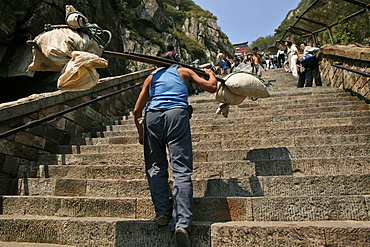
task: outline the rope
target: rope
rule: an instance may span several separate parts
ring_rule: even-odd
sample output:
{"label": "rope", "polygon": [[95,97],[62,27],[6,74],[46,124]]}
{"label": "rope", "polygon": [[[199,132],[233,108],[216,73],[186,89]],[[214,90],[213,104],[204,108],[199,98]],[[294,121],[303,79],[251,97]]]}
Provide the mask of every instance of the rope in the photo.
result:
{"label": "rope", "polygon": [[[106,30],[104,30],[97,25],[98,24],[93,24],[87,23],[85,27],[82,30],[82,32],[86,33],[89,37],[97,42],[100,48],[105,49],[105,48],[111,41],[112,35],[110,31]],[[104,33],[105,34],[107,34],[108,38],[108,40],[103,40]]]}

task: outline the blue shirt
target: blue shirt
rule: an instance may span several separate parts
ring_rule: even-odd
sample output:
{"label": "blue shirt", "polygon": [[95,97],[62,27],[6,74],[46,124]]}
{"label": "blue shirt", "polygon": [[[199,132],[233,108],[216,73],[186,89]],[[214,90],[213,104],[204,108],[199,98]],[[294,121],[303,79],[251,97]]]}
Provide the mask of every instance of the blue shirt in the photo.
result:
{"label": "blue shirt", "polygon": [[178,108],[188,108],[188,88],[187,84],[179,74],[177,70],[179,65],[175,64],[168,68],[152,72],[152,78],[151,85],[149,90],[149,94],[150,98],[146,107],[146,111],[167,110]]}
{"label": "blue shirt", "polygon": [[221,60],[219,63],[219,67],[224,70],[226,69],[230,69],[231,67],[231,63],[227,60]]}

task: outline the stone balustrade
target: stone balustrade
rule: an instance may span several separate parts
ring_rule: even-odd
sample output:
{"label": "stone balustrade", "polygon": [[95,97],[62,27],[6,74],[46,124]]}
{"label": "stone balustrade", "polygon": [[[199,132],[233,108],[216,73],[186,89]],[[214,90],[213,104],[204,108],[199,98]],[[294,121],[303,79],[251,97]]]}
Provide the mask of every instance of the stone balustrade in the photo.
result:
{"label": "stone balustrade", "polygon": [[324,86],[329,86],[341,88],[347,91],[350,91],[369,102],[370,98],[369,88],[370,90],[370,77],[363,76],[349,71],[331,66],[335,63],[341,63],[342,66],[364,72],[370,73],[370,48],[364,48],[353,45],[342,46],[338,45],[334,46],[330,45],[326,45],[320,48],[319,58],[320,60],[320,73],[322,82]]}
{"label": "stone balustrade", "polygon": [[[113,116],[127,115],[131,111],[141,89],[141,87],[136,87],[129,90],[102,100],[98,101],[66,114],[58,118],[10,136],[0,139],[0,178],[33,177],[37,175],[36,165],[36,159],[38,154],[59,153],[61,146],[72,144],[84,144],[83,133],[92,131],[94,129],[104,128],[104,126],[95,126],[97,123],[110,124]],[[36,94],[30,96],[16,101],[0,104],[0,133],[4,132],[32,121],[37,120],[88,101],[94,98],[108,94],[130,86],[143,81],[150,73],[153,69],[149,69],[120,76],[101,79],[99,84],[88,90],[72,92],[58,91],[48,93]]]}

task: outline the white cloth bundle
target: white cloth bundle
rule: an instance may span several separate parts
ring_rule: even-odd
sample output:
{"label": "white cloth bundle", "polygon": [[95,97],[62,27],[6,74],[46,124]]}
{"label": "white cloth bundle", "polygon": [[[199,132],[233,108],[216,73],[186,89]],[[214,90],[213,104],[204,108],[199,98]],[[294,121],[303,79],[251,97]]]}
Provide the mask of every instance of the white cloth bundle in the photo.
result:
{"label": "white cloth bundle", "polygon": [[270,97],[266,87],[259,78],[247,73],[236,73],[230,74],[224,78],[225,80],[225,84],[218,82],[217,87],[217,91],[215,95],[216,101],[221,102],[220,106],[216,112],[217,114],[221,114],[221,112],[224,117],[228,117],[229,107],[225,105],[237,105],[243,102],[246,97],[259,98],[263,98]]}
{"label": "white cloth bundle", "polygon": [[65,67],[65,71],[58,79],[58,88],[62,90],[75,91],[88,89],[94,86],[98,83],[99,75],[95,68],[103,68],[108,66],[108,62],[104,59],[94,54],[86,52],[76,51],[72,51],[72,59],[67,63]]}
{"label": "white cloth bundle", "polygon": [[101,56],[102,54],[102,50],[96,42],[88,37],[88,35],[82,32],[78,32],[68,28],[61,29],[57,29],[39,34],[34,40],[36,43],[32,50],[33,54],[33,62],[29,65],[28,69],[34,71],[51,71],[60,72],[66,63],[71,59],[73,51],[84,51],[96,54],[96,55]]}
{"label": "white cloth bundle", "polygon": [[247,73],[235,73],[233,74],[228,75],[230,76],[225,77],[226,81],[225,83],[226,85],[232,93],[239,95],[256,98],[265,98],[270,97],[270,95],[267,90],[266,86],[257,77]]}
{"label": "white cloth bundle", "polygon": [[217,85],[217,91],[215,95],[216,102],[217,101],[221,103],[225,103],[231,105],[237,105],[243,102],[246,97],[247,96],[239,95],[238,95],[229,90],[229,89],[227,86],[220,82],[218,82]]}

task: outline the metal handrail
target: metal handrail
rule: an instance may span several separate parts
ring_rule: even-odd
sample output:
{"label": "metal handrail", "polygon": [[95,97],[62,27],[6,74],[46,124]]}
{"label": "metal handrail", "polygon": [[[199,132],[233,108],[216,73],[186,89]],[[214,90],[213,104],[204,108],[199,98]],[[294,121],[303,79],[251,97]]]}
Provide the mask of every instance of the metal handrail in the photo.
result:
{"label": "metal handrail", "polygon": [[95,102],[99,101],[112,96],[123,92],[136,87],[140,86],[144,83],[142,82],[131,86],[117,91],[112,93],[97,97],[97,98],[91,100],[72,107],[43,118],[36,120],[32,121],[28,123],[13,129],[0,133],[0,139],[12,135],[29,128],[34,127],[40,124],[54,119],[65,114],[83,107]]}
{"label": "metal handrail", "polygon": [[342,67],[343,63],[333,63],[332,66],[335,67],[345,70],[358,74],[359,74],[366,77],[370,77],[370,74],[368,73],[357,70],[343,66]]}

